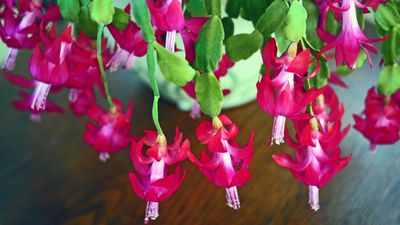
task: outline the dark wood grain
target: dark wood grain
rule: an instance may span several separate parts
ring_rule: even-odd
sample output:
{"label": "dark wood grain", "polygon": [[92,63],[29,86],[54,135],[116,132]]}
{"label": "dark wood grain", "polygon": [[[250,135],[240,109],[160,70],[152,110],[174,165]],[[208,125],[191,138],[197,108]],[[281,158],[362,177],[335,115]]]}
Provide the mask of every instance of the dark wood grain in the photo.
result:
{"label": "dark wood grain", "polygon": [[[251,130],[255,130],[255,156],[251,165],[252,179],[244,187],[239,189],[242,208],[237,212],[225,206],[224,190],[216,187],[205,180],[192,164],[187,162],[183,165],[188,171],[187,179],[173,197],[160,205],[160,218],[154,224],[172,225],[177,224],[203,225],[236,224],[270,224],[279,225],[288,224],[299,225],[332,224],[400,225],[400,146],[394,145],[380,148],[375,155],[368,152],[368,144],[359,133],[352,130],[342,144],[344,154],[353,154],[353,158],[348,167],[331,181],[320,193],[321,211],[312,213],[307,203],[307,188],[295,180],[288,171],[280,168],[272,161],[271,154],[283,151],[291,151],[285,145],[268,148],[267,143],[271,133],[272,118],[261,111],[255,102],[241,107],[224,111],[240,127],[239,143],[245,143]],[[0,126],[0,225],[117,225],[142,224],[145,204],[132,193],[127,173],[132,170],[128,149],[112,156],[110,162],[102,163],[97,158],[97,154],[82,139],[86,119],[73,117],[70,113],[63,116],[45,115],[41,124],[30,123],[27,113],[13,111],[9,103],[17,97],[17,89],[0,78]],[[143,135],[143,129],[153,129],[150,117],[151,93],[134,75],[125,72],[111,75],[111,93],[126,103],[131,97],[134,102],[134,117],[132,134]],[[366,90],[376,81],[376,70],[370,73],[365,70],[356,75],[345,80],[351,85],[351,90],[340,90],[340,96],[346,105],[345,122],[350,122],[352,113],[361,111]],[[194,136],[194,129],[200,121],[192,121],[187,113],[179,111],[173,104],[160,102],[161,122],[166,133],[171,137],[177,125],[191,141],[193,151],[198,153],[201,149]],[[21,59],[20,68],[16,71],[25,71],[26,59]],[[66,105],[66,93],[62,93],[57,99]]]}

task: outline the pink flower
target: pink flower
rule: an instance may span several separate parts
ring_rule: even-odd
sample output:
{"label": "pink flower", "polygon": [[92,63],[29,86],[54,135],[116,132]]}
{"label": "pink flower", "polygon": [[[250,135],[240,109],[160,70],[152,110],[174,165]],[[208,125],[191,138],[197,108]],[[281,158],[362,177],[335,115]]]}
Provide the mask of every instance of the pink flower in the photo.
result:
{"label": "pink flower", "polygon": [[[28,7],[20,8],[16,13],[14,10],[11,2],[8,2],[1,17],[0,30],[0,36],[3,42],[10,48],[7,57],[2,66],[3,69],[12,70],[14,67],[17,56],[19,49],[30,49],[34,47],[40,40],[39,35],[37,31],[38,27],[36,21],[36,20],[41,14],[40,10],[40,6],[36,6],[32,3],[27,4]],[[22,5],[23,1],[18,5]]]}
{"label": "pink flower", "polygon": [[237,135],[239,130],[226,115],[220,115],[219,117],[213,119],[213,123],[204,121],[200,124],[196,130],[197,139],[203,144],[207,146],[208,151],[213,155],[209,156],[205,150],[203,150],[199,160],[196,156],[189,152],[188,155],[190,160],[195,163],[203,174],[209,181],[217,186],[225,188],[226,192],[227,205],[237,210],[240,208],[240,203],[237,191],[237,187],[240,187],[246,183],[250,177],[250,173],[248,167],[253,154],[253,132],[251,133],[247,144],[244,148],[240,148],[234,139]]}
{"label": "pink flower", "polygon": [[341,8],[334,8],[331,4],[330,7],[331,9],[337,12],[342,10],[342,31],[337,37],[325,31],[324,27],[318,27],[317,32],[319,37],[328,44],[321,49],[321,53],[327,52],[332,49],[335,49],[335,54],[336,64],[338,65],[344,62],[350,69],[354,69],[356,66],[356,62],[359,55],[360,49],[363,49],[368,57],[371,67],[372,65],[372,61],[368,50],[373,52],[373,53],[377,54],[377,50],[370,42],[378,42],[384,40],[389,36],[383,38],[374,40],[369,38],[365,36],[360,27],[357,18],[356,11],[356,7],[365,7],[356,0],[343,0],[341,4]]}
{"label": "pink flower", "polygon": [[[146,137],[143,138],[137,143],[133,140],[131,151],[131,160],[137,173],[128,173],[132,188],[136,195],[145,201],[147,201],[147,205],[144,222],[147,224],[149,219],[154,220],[159,216],[158,211],[158,207],[159,203],[171,197],[181,184],[186,175],[186,171],[181,172],[181,167],[178,166],[172,171],[170,167],[186,159],[187,155],[190,150],[190,144],[188,139],[183,141],[183,135],[177,128],[174,140],[173,145],[167,145],[166,137],[153,131],[146,131]],[[143,145],[147,145],[148,148],[143,155]]]}
{"label": "pink flower", "polygon": [[37,44],[34,50],[31,58],[29,64],[30,71],[35,80],[39,82],[35,89],[33,102],[31,106],[32,109],[42,110],[45,109],[47,96],[52,85],[63,85],[67,82],[69,74],[68,70],[68,66],[65,59],[68,53],[69,54],[72,41],[72,28],[70,25],[58,38],[55,33],[55,23],[52,23],[51,27],[47,34],[43,30],[41,34],[42,38],[43,50],[39,44]]}
{"label": "pink flower", "polygon": [[150,11],[152,22],[156,27],[162,31],[167,32],[166,36],[166,40],[165,47],[171,51],[175,51],[176,32],[184,29],[185,23],[184,13],[183,13],[181,0],[146,0]]}
{"label": "pink flower", "polygon": [[357,115],[353,115],[355,122],[354,128],[363,134],[363,136],[369,140],[371,144],[370,150],[374,152],[379,144],[391,144],[395,143],[399,140],[400,124],[400,108],[396,98],[396,94],[392,96],[385,96],[376,92],[375,87],[369,88],[368,94],[365,100],[365,109],[361,116]]}
{"label": "pink flower", "polygon": [[61,16],[57,6],[52,6],[44,7],[41,0],[36,0],[32,1],[28,0],[20,0],[17,5],[14,1],[6,0],[4,10],[0,16],[0,36],[2,40],[9,48],[6,59],[3,63],[2,69],[13,70],[19,49],[32,49],[40,40],[38,29],[39,21],[47,22],[56,20]]}
{"label": "pink flower", "polygon": [[[276,57],[277,50],[275,40],[271,39],[264,48],[263,53],[263,61],[267,68],[267,72],[266,73],[257,84],[257,99],[260,106],[263,110],[274,117],[273,133],[271,143],[275,142],[277,144],[283,143],[285,123],[287,117],[293,119],[305,119],[310,118],[310,115],[304,112],[304,107],[322,93],[323,89],[315,90],[313,88],[304,93],[302,85],[295,85],[294,74],[303,75],[308,71],[310,52],[308,49],[299,53],[295,58],[286,54],[280,57]],[[270,74],[272,70],[273,72],[271,81]]]}
{"label": "pink flower", "polygon": [[[41,122],[41,111],[39,110],[33,109],[30,107],[33,101],[33,95],[28,93],[24,91],[19,92],[20,99],[12,102],[13,107],[18,110],[26,111],[30,112],[30,119],[34,122]],[[30,89],[34,89],[38,82],[29,79],[24,76],[10,73],[7,73],[3,75],[9,82],[19,87]],[[46,108],[43,112],[54,113],[60,113],[60,114],[64,113],[64,109],[52,102],[46,100]],[[60,91],[60,88],[55,86],[49,91],[56,92]]]}
{"label": "pink flower", "polygon": [[93,88],[89,88],[85,89],[70,89],[68,99],[70,108],[76,116],[81,116],[86,115],[91,107],[95,104],[96,104],[95,95]]}
{"label": "pink flower", "polygon": [[[94,85],[97,85],[104,97],[104,88],[101,79],[101,75],[97,59],[97,53],[95,45],[95,41],[92,41],[88,36],[81,32],[78,38],[74,40],[71,46],[70,54],[68,54],[66,60],[67,60],[69,75],[65,87],[73,89],[82,89],[93,88]],[[106,40],[103,40],[102,47],[102,56],[104,64],[108,64],[112,56],[109,49],[106,48]],[[109,69],[106,66],[105,69]]]}
{"label": "pink flower", "polygon": [[[33,122],[37,122],[37,123],[41,122],[41,113],[44,111],[38,111],[40,110],[33,109],[30,107],[32,103],[32,95],[28,94],[27,92],[21,91],[19,93],[20,99],[12,102],[13,107],[18,110],[26,111],[30,112],[30,118]],[[46,101],[46,108],[44,112],[50,113],[54,113],[63,114],[65,110],[56,104],[50,101]]]}
{"label": "pink flower", "polygon": [[309,186],[309,202],[313,210],[317,211],[319,208],[319,204],[318,189],[326,185],[329,180],[346,166],[351,158],[351,155],[343,158],[341,158],[341,150],[338,146],[341,140],[342,140],[349,130],[350,126],[346,127],[344,131],[340,131],[341,122],[337,122],[326,132],[320,132],[317,127],[313,128],[310,123],[303,124],[300,120],[297,124],[295,122],[297,141],[293,140],[287,135],[286,137],[286,141],[289,146],[295,149],[296,153],[294,159],[290,155],[285,153],[279,154],[274,154],[272,157],[279,166],[289,169],[295,178],[304,184]]}
{"label": "pink flower", "polygon": [[[128,25],[122,30],[117,29],[114,25],[111,24],[107,27],[118,45],[116,52],[113,56],[109,63],[111,71],[117,71],[119,64],[124,64],[122,68],[132,69],[133,63],[135,57],[141,57],[145,55],[147,51],[147,44],[143,38],[140,28],[133,21],[129,21]],[[130,12],[130,4],[125,8],[125,12],[128,13]]]}
{"label": "pink flower", "polygon": [[121,104],[118,100],[114,99],[113,101],[116,107],[116,112],[110,112],[105,110],[99,106],[94,104],[89,110],[87,115],[95,123],[88,122],[86,125],[86,130],[83,136],[85,142],[93,147],[96,151],[100,152],[99,159],[104,162],[110,158],[110,154],[121,150],[126,147],[131,143],[132,137],[129,133],[131,129],[132,111],[132,102],[130,102],[125,114],[122,110]]}
{"label": "pink flower", "polygon": [[185,23],[181,0],[146,0],[150,11],[152,21],[155,26],[159,29],[166,32],[169,31],[177,31],[183,29]]}

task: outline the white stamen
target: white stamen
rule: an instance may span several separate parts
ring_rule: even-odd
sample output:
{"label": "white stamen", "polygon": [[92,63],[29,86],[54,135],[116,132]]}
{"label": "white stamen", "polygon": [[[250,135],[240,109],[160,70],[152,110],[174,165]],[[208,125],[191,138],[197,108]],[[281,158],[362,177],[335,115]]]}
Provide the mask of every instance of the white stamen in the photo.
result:
{"label": "white stamen", "polygon": [[101,152],[99,155],[99,160],[103,162],[106,162],[109,158],[110,160],[110,156],[109,153],[105,152]]}
{"label": "white stamen", "polygon": [[131,53],[131,54],[128,55],[124,66],[125,69],[129,69],[130,70],[134,68],[134,63],[136,59],[136,56],[135,55]]}
{"label": "white stamen", "polygon": [[18,53],[18,49],[11,48],[8,53],[7,57],[4,61],[2,65],[2,69],[11,70],[13,70],[15,66],[16,62],[16,60]]}
{"label": "white stamen", "polygon": [[319,204],[319,188],[315,186],[311,185],[309,187],[309,199],[308,203],[310,204],[312,210],[314,211],[318,211],[320,207]]}
{"label": "white stamen", "polygon": [[46,103],[47,97],[51,87],[51,84],[44,83],[42,82],[38,82],[33,94],[33,100],[31,104],[31,109],[35,110],[44,110],[46,106]]}
{"label": "white stamen", "polygon": [[78,98],[80,90],[73,88],[71,89],[70,90],[68,96],[68,100],[71,102],[75,102]]}
{"label": "white stamen", "polygon": [[240,208],[240,201],[238,196],[237,187],[235,186],[233,187],[224,189],[226,190],[226,194],[227,206],[236,210],[239,210]]}
{"label": "white stamen", "polygon": [[173,31],[168,31],[166,35],[166,40],[165,45],[166,49],[167,49],[172,52],[176,51],[175,50],[176,35],[176,31],[175,30]]}
{"label": "white stamen", "polygon": [[277,116],[275,117],[274,118],[273,129],[272,134],[271,145],[274,143],[278,145],[279,145],[282,143],[284,143],[284,134],[286,117],[282,116]]}
{"label": "white stamen", "polygon": [[147,202],[146,210],[145,215],[144,222],[146,225],[149,221],[149,219],[154,220],[156,220],[158,217],[159,216],[158,211],[159,203],[157,202]]}

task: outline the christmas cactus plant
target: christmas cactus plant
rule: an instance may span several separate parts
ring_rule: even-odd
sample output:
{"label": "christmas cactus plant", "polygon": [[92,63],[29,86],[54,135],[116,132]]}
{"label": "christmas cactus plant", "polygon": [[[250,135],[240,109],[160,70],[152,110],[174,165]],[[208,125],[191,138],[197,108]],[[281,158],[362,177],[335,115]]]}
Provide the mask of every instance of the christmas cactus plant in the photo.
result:
{"label": "christmas cactus plant", "polygon": [[[69,89],[68,101],[71,111],[77,116],[86,116],[91,120],[83,133],[83,140],[99,153],[99,160],[106,161],[114,154],[130,146],[133,169],[129,176],[133,192],[147,203],[144,221],[155,220],[159,215],[158,209],[159,203],[171,197],[178,189],[187,174],[179,163],[187,159],[195,164],[208,181],[226,190],[226,204],[237,211],[240,207],[239,188],[249,182],[251,175],[248,169],[254,152],[253,140],[254,132],[249,133],[248,143],[241,147],[235,141],[240,129],[225,115],[221,113],[223,100],[232,90],[221,88],[220,81],[239,60],[244,62],[254,55],[260,55],[259,80],[251,85],[257,93],[254,97],[262,110],[274,118],[271,137],[265,137],[269,146],[285,143],[294,150],[294,154],[283,153],[271,155],[278,166],[288,169],[296,179],[309,187],[309,202],[313,211],[319,210],[319,189],[323,187],[350,162],[351,154],[342,152],[339,145],[350,129],[350,125],[342,127],[343,106],[331,84],[347,87],[340,77],[360,68],[367,59],[369,65],[381,67],[378,85],[370,89],[365,100],[365,109],[361,115],[354,115],[354,128],[369,140],[373,151],[380,145],[396,143],[399,139],[400,125],[400,47],[400,3],[393,0],[226,0],[135,0],[129,1],[107,0],[1,0],[0,5],[0,36],[8,51],[2,65],[3,70],[13,71],[19,51],[25,49],[33,51],[28,66],[30,74],[20,75],[5,71],[4,78],[13,84],[26,90],[20,92],[20,99],[12,103],[16,109],[28,111],[33,122],[40,122],[42,113],[65,113],[64,109],[48,99],[63,89]],[[147,131],[144,138],[135,138],[131,135],[133,102],[125,106],[109,92],[106,72],[134,68],[134,62],[141,57],[146,60],[148,80],[153,91],[152,117],[155,131]],[[160,123],[158,103],[161,96],[158,85],[159,75],[169,82],[179,87],[195,101],[190,117],[197,119],[202,112],[209,118],[198,125],[196,131],[197,139],[206,148],[200,154],[191,149],[189,141],[177,127],[174,140],[167,140]],[[251,33],[236,33],[236,20],[251,21]],[[369,36],[364,32],[365,18],[372,18],[369,25],[375,27],[376,34]],[[381,65],[372,65],[371,53],[382,56]],[[107,102],[107,108],[101,107],[97,101],[103,97]],[[96,96],[95,88],[102,94]],[[157,74],[157,66],[162,74]]]}

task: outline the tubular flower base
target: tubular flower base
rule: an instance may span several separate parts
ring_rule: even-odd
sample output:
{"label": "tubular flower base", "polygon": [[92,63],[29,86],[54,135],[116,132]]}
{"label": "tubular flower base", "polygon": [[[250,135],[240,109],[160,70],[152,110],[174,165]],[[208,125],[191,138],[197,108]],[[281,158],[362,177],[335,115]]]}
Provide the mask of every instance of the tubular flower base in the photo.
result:
{"label": "tubular flower base", "polygon": [[[225,188],[226,192],[227,205],[232,208],[238,210],[240,207],[240,203],[237,191],[237,187],[240,187],[246,183],[250,177],[250,173],[248,167],[253,154],[253,132],[251,133],[247,144],[244,148],[240,148],[234,140],[239,131],[235,124],[225,115],[220,115],[219,117],[213,119],[213,123],[203,121],[196,130],[196,134],[198,139],[202,144],[207,145],[207,149],[213,156],[209,156],[204,149],[199,159],[193,154],[189,152],[189,159],[198,166],[199,169],[208,180],[217,186]],[[238,169],[234,168],[241,167]]]}
{"label": "tubular flower base", "polygon": [[385,144],[391,144],[395,143],[399,140],[400,124],[400,111],[399,102],[397,97],[398,93],[392,96],[385,97],[384,95],[376,93],[375,87],[372,87],[368,92],[368,94],[365,100],[365,109],[361,116],[357,115],[353,115],[355,122],[354,128],[359,131],[362,135],[370,141],[370,150],[375,151],[378,145]]}
{"label": "tubular flower base", "polygon": [[[140,198],[147,202],[144,222],[147,224],[149,219],[154,220],[159,216],[158,209],[159,203],[171,197],[181,184],[186,175],[186,171],[181,172],[181,167],[177,166],[172,173],[168,175],[169,167],[174,165],[186,159],[187,155],[190,151],[190,144],[187,139],[182,142],[183,134],[176,128],[176,134],[172,145],[168,145],[164,136],[152,131],[146,131],[146,137],[143,138],[138,142],[133,141],[130,154],[133,165],[137,173],[129,172],[129,177],[134,193]],[[148,148],[143,155],[143,145],[147,145]]]}
{"label": "tubular flower base", "polygon": [[116,112],[109,112],[94,104],[88,111],[88,117],[96,123],[87,122],[86,126],[86,130],[83,136],[85,142],[93,147],[99,154],[99,159],[104,162],[109,159],[109,155],[118,151],[126,147],[131,143],[133,139],[129,133],[131,129],[132,110],[133,106],[131,101],[125,113],[122,112],[122,107],[120,102],[114,99],[113,101],[116,107]]}

